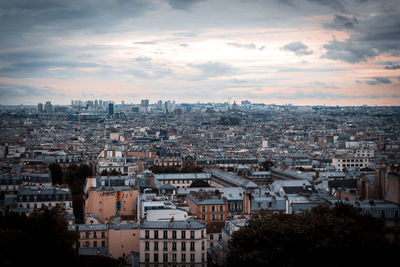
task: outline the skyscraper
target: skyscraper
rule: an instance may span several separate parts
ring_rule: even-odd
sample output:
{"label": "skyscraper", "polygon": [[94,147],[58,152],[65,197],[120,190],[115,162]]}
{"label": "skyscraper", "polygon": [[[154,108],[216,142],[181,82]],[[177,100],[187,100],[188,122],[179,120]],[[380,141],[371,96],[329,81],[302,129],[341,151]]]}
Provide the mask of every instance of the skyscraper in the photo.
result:
{"label": "skyscraper", "polygon": [[113,103],[109,103],[109,107],[108,114],[111,116],[115,115],[114,114],[114,104]]}
{"label": "skyscraper", "polygon": [[42,103],[38,103],[38,112],[41,113],[43,112],[43,104]]}

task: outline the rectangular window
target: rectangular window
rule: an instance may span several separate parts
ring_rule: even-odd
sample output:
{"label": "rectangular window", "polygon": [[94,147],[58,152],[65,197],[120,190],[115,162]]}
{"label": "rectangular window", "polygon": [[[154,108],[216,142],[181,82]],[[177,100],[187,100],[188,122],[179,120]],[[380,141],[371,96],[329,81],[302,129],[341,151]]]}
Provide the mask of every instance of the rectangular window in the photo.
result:
{"label": "rectangular window", "polygon": [[204,206],[202,206],[202,212],[206,212],[206,207]]}
{"label": "rectangular window", "polygon": [[164,242],[163,245],[163,249],[164,251],[168,250],[168,242]]}
{"label": "rectangular window", "polygon": [[202,242],[202,250],[206,249],[205,248],[205,244],[203,240]]}
{"label": "rectangular window", "polygon": [[182,242],[181,245],[181,249],[182,251],[186,251],[186,242]]}
{"label": "rectangular window", "polygon": [[93,232],[93,237],[96,238],[97,238],[97,232]]}
{"label": "rectangular window", "polygon": [[85,247],[89,247],[89,241],[86,241],[85,243]]}
{"label": "rectangular window", "polygon": [[205,253],[202,253],[202,262],[206,261],[205,260]]}
{"label": "rectangular window", "polygon": [[223,212],[224,210],[224,206],[221,205],[220,208],[220,212]]}
{"label": "rectangular window", "polygon": [[399,218],[399,210],[394,210],[394,218],[397,219]]}
{"label": "rectangular window", "polygon": [[169,231],[165,230],[163,232],[163,238],[166,239],[168,238],[168,232]]}
{"label": "rectangular window", "polygon": [[193,262],[195,261],[195,254],[190,254],[190,261]]}
{"label": "rectangular window", "polygon": [[94,241],[93,243],[93,247],[97,247],[97,241]]}
{"label": "rectangular window", "polygon": [[202,220],[206,220],[206,218],[205,214],[202,214],[201,216]]}
{"label": "rectangular window", "polygon": [[215,214],[212,214],[212,221],[216,220],[215,219]]}
{"label": "rectangular window", "polygon": [[102,241],[102,247],[105,247],[105,241]]}
{"label": "rectangular window", "polygon": [[174,242],[172,244],[172,250],[175,251],[177,250],[177,244],[178,243]]}
{"label": "rectangular window", "polygon": [[177,254],[175,253],[173,254],[172,255],[172,261],[175,261],[173,262],[177,261]]}
{"label": "rectangular window", "polygon": [[86,239],[90,238],[89,237],[89,232],[85,232],[86,236]]}
{"label": "rectangular window", "polygon": [[154,238],[157,239],[158,239],[158,230],[154,230]]}
{"label": "rectangular window", "polygon": [[210,240],[213,240],[213,235],[214,234],[210,233]]}
{"label": "rectangular window", "polygon": [[148,252],[147,254],[146,252],[145,257],[145,261],[148,262],[150,257]]}
{"label": "rectangular window", "polygon": [[145,238],[148,239],[149,237],[149,230],[145,230]]}
{"label": "rectangular window", "polygon": [[150,249],[150,245],[148,241],[146,241],[145,244],[145,250],[149,250]]}
{"label": "rectangular window", "polygon": [[181,239],[186,239],[186,231],[181,231]]}
{"label": "rectangular window", "polygon": [[168,254],[164,253],[163,256],[163,260],[164,262],[168,262]]}
{"label": "rectangular window", "polygon": [[172,231],[172,238],[175,239],[177,238],[177,233],[174,229],[174,231]]}
{"label": "rectangular window", "polygon": [[204,230],[201,230],[201,238],[204,238]]}
{"label": "rectangular window", "polygon": [[156,252],[156,254],[154,254],[154,262],[158,262],[159,260],[159,256]]}
{"label": "rectangular window", "polygon": [[105,238],[105,232],[102,232],[101,235],[102,238]]}
{"label": "rectangular window", "polygon": [[215,212],[215,206],[212,206],[212,212]]}
{"label": "rectangular window", "polygon": [[190,231],[190,238],[192,239],[196,238],[195,237],[194,231]]}
{"label": "rectangular window", "polygon": [[154,250],[157,251],[158,251],[158,242],[154,242]]}
{"label": "rectangular window", "polygon": [[181,254],[181,261],[184,262],[186,261],[186,254]]}
{"label": "rectangular window", "polygon": [[220,214],[220,220],[224,220],[224,214]]}
{"label": "rectangular window", "polygon": [[381,218],[385,218],[385,211],[386,210],[382,209],[381,208],[380,213]]}
{"label": "rectangular window", "polygon": [[195,242],[190,242],[190,250],[193,251],[195,250]]}

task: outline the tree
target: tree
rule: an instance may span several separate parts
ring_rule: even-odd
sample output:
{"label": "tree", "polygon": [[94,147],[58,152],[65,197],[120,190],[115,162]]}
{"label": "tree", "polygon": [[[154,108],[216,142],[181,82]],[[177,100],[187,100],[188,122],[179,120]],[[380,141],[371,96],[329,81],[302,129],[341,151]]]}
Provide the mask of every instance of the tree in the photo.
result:
{"label": "tree", "polygon": [[68,231],[64,213],[60,207],[51,209],[43,208],[28,217],[24,214],[8,213],[4,216],[0,216],[0,245],[2,249],[0,251],[0,264],[3,266],[73,266],[75,259],[75,253],[73,246],[77,238],[76,233]]}
{"label": "tree", "polygon": [[64,174],[63,173],[62,167],[59,164],[55,163],[51,163],[48,168],[49,168],[50,172],[51,172],[52,182],[53,185],[57,184],[61,184],[62,183],[62,179]]}
{"label": "tree", "polygon": [[193,188],[196,187],[210,187],[210,186],[206,181],[202,180],[195,180],[194,183],[193,181],[189,187]]}
{"label": "tree", "polygon": [[249,219],[248,225],[233,233],[229,244],[230,250],[227,260],[229,266],[268,266],[340,266],[353,264],[358,266],[369,265],[375,261],[379,262],[384,258],[390,256],[388,251],[394,251],[394,247],[389,245],[385,240],[383,221],[362,214],[350,205],[338,204],[334,207],[319,206],[308,212],[296,215],[262,213]]}
{"label": "tree", "polygon": [[266,160],[263,164],[261,168],[263,171],[270,171],[270,168],[274,166],[274,163],[270,160]]}

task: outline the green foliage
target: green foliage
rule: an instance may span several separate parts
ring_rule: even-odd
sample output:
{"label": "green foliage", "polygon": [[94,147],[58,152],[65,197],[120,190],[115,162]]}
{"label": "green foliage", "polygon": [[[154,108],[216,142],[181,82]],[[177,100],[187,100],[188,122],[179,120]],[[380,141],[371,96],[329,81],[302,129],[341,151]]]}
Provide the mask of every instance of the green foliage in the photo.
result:
{"label": "green foliage", "polygon": [[266,160],[263,164],[260,169],[262,170],[260,171],[270,171],[270,168],[274,166],[274,163],[270,160]]}
{"label": "green foliage", "polygon": [[70,165],[67,169],[65,173],[63,178],[64,182],[68,183],[69,187],[71,188],[73,203],[74,214],[77,219],[80,220],[83,218],[83,203],[82,199],[83,195],[83,188],[86,178],[92,174],[91,168],[88,165],[84,164],[79,166],[75,165]]}
{"label": "green foliage", "polygon": [[0,216],[0,266],[71,266],[74,262],[75,252],[72,247],[77,237],[75,232],[68,231],[67,227],[67,223],[63,215],[63,210],[59,207],[51,209],[44,208],[34,213],[29,217],[15,213],[9,213],[4,216]]}
{"label": "green foliage", "polygon": [[114,170],[116,169],[112,169],[109,173],[107,170],[103,170],[100,175],[103,176],[117,176],[124,175],[119,171]]}
{"label": "green foliage", "polygon": [[202,180],[197,180],[193,182],[192,182],[190,186],[188,186],[192,188],[199,187],[210,187],[210,186],[206,181]]}
{"label": "green foliage", "polygon": [[62,168],[59,164],[55,163],[51,163],[49,166],[49,169],[51,173],[52,179],[52,183],[53,185],[58,184],[62,184],[63,172]]}
{"label": "green foliage", "polygon": [[241,266],[245,265],[252,266],[340,266],[352,264],[359,266],[363,263],[367,264],[374,260],[378,261],[379,253],[384,254],[389,247],[385,240],[382,221],[369,216],[361,215],[359,211],[351,206],[343,204],[339,204],[332,208],[324,206],[315,207],[312,211],[297,215],[263,213],[250,219],[247,226],[233,233],[230,243],[230,252],[227,260],[229,266]]}

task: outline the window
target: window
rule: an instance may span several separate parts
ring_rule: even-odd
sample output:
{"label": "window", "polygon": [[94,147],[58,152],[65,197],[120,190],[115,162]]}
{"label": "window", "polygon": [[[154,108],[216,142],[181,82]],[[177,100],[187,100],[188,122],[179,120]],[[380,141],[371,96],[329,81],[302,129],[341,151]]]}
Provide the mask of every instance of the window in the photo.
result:
{"label": "window", "polygon": [[220,214],[220,220],[224,220],[224,214]]}
{"label": "window", "polygon": [[157,251],[158,251],[158,242],[154,242],[154,250]]}
{"label": "window", "polygon": [[149,230],[145,230],[145,238],[148,239],[149,237]]}
{"label": "window", "polygon": [[195,242],[190,242],[190,250],[193,251],[195,250]]}
{"label": "window", "polygon": [[201,238],[204,238],[204,230],[201,230]]}
{"label": "window", "polygon": [[35,202],[34,207],[34,209],[37,209],[37,204]]}
{"label": "window", "polygon": [[202,262],[206,261],[205,260],[205,253],[202,253]]}
{"label": "window", "polygon": [[190,238],[192,239],[196,238],[195,237],[194,231],[190,231]]}
{"label": "window", "polygon": [[172,244],[172,250],[175,251],[177,250],[177,244],[178,243],[174,242]]}
{"label": "window", "polygon": [[205,214],[202,214],[201,216],[202,220],[206,220],[206,218]]}
{"label": "window", "polygon": [[93,232],[93,237],[96,238],[97,238],[97,232]]}
{"label": "window", "polygon": [[164,253],[163,256],[163,260],[164,262],[168,262],[168,254]]}
{"label": "window", "polygon": [[224,206],[221,205],[220,208],[220,212],[223,212],[224,210]]}
{"label": "window", "polygon": [[150,257],[149,258],[149,254],[147,252],[145,255],[145,261],[148,262]]}
{"label": "window", "polygon": [[394,210],[394,218],[397,219],[399,218],[399,210]]}
{"label": "window", "polygon": [[231,203],[230,206],[231,211],[235,209],[235,204],[233,203]]}
{"label": "window", "polygon": [[102,247],[105,247],[105,241],[102,241]]}
{"label": "window", "polygon": [[181,234],[181,239],[186,239],[186,231],[182,231]]}
{"label": "window", "polygon": [[89,241],[86,241],[85,243],[85,247],[89,247]]}
{"label": "window", "polygon": [[381,208],[380,213],[381,218],[385,218],[385,211],[386,210],[382,209]]}
{"label": "window", "polygon": [[206,212],[206,207],[204,206],[202,206],[202,212]]}
{"label": "window", "polygon": [[182,251],[186,251],[186,242],[182,242],[181,245],[181,249]]}
{"label": "window", "polygon": [[89,232],[85,232],[86,236],[86,239],[90,238],[89,237],[90,232],[89,234]]}
{"label": "window", "polygon": [[222,234],[220,232],[218,239],[221,240],[222,238]]}
{"label": "window", "polygon": [[177,233],[174,229],[174,231],[172,231],[172,238],[175,239],[177,238]]}
{"label": "window", "polygon": [[184,262],[186,261],[186,254],[182,254],[181,257],[181,261]]}
{"label": "window", "polygon": [[202,250],[206,249],[205,248],[205,244],[203,240],[202,242]]}
{"label": "window", "polygon": [[190,254],[190,261],[193,262],[195,261],[195,254]]}
{"label": "window", "polygon": [[149,250],[149,248],[150,246],[148,241],[146,241],[145,244],[145,250]]}
{"label": "window", "polygon": [[173,254],[172,255],[172,261],[175,261],[173,262],[177,261],[177,254],[175,253]]}
{"label": "window", "polygon": [[215,214],[212,214],[212,219],[214,222],[215,218]]}
{"label": "window", "polygon": [[27,207],[28,208],[30,208],[30,204],[28,202]]}
{"label": "window", "polygon": [[163,245],[163,249],[164,251],[168,250],[168,242],[164,242]]}
{"label": "window", "polygon": [[154,254],[154,262],[158,262],[159,260],[159,256],[156,252],[156,254]]}
{"label": "window", "polygon": [[210,233],[210,240],[213,240],[213,235],[214,234]]}
{"label": "window", "polygon": [[93,247],[97,247],[97,241],[94,241],[93,243]]}
{"label": "window", "polygon": [[101,235],[102,238],[105,238],[105,232],[102,232]]}
{"label": "window", "polygon": [[215,212],[215,206],[212,206],[212,212]]}
{"label": "window", "polygon": [[210,242],[210,247],[214,247],[214,243],[212,242]]}
{"label": "window", "polygon": [[154,230],[154,238],[157,239],[158,239],[158,230]]}
{"label": "window", "polygon": [[163,238],[166,239],[168,238],[168,232],[169,231],[165,230],[163,232]]}

